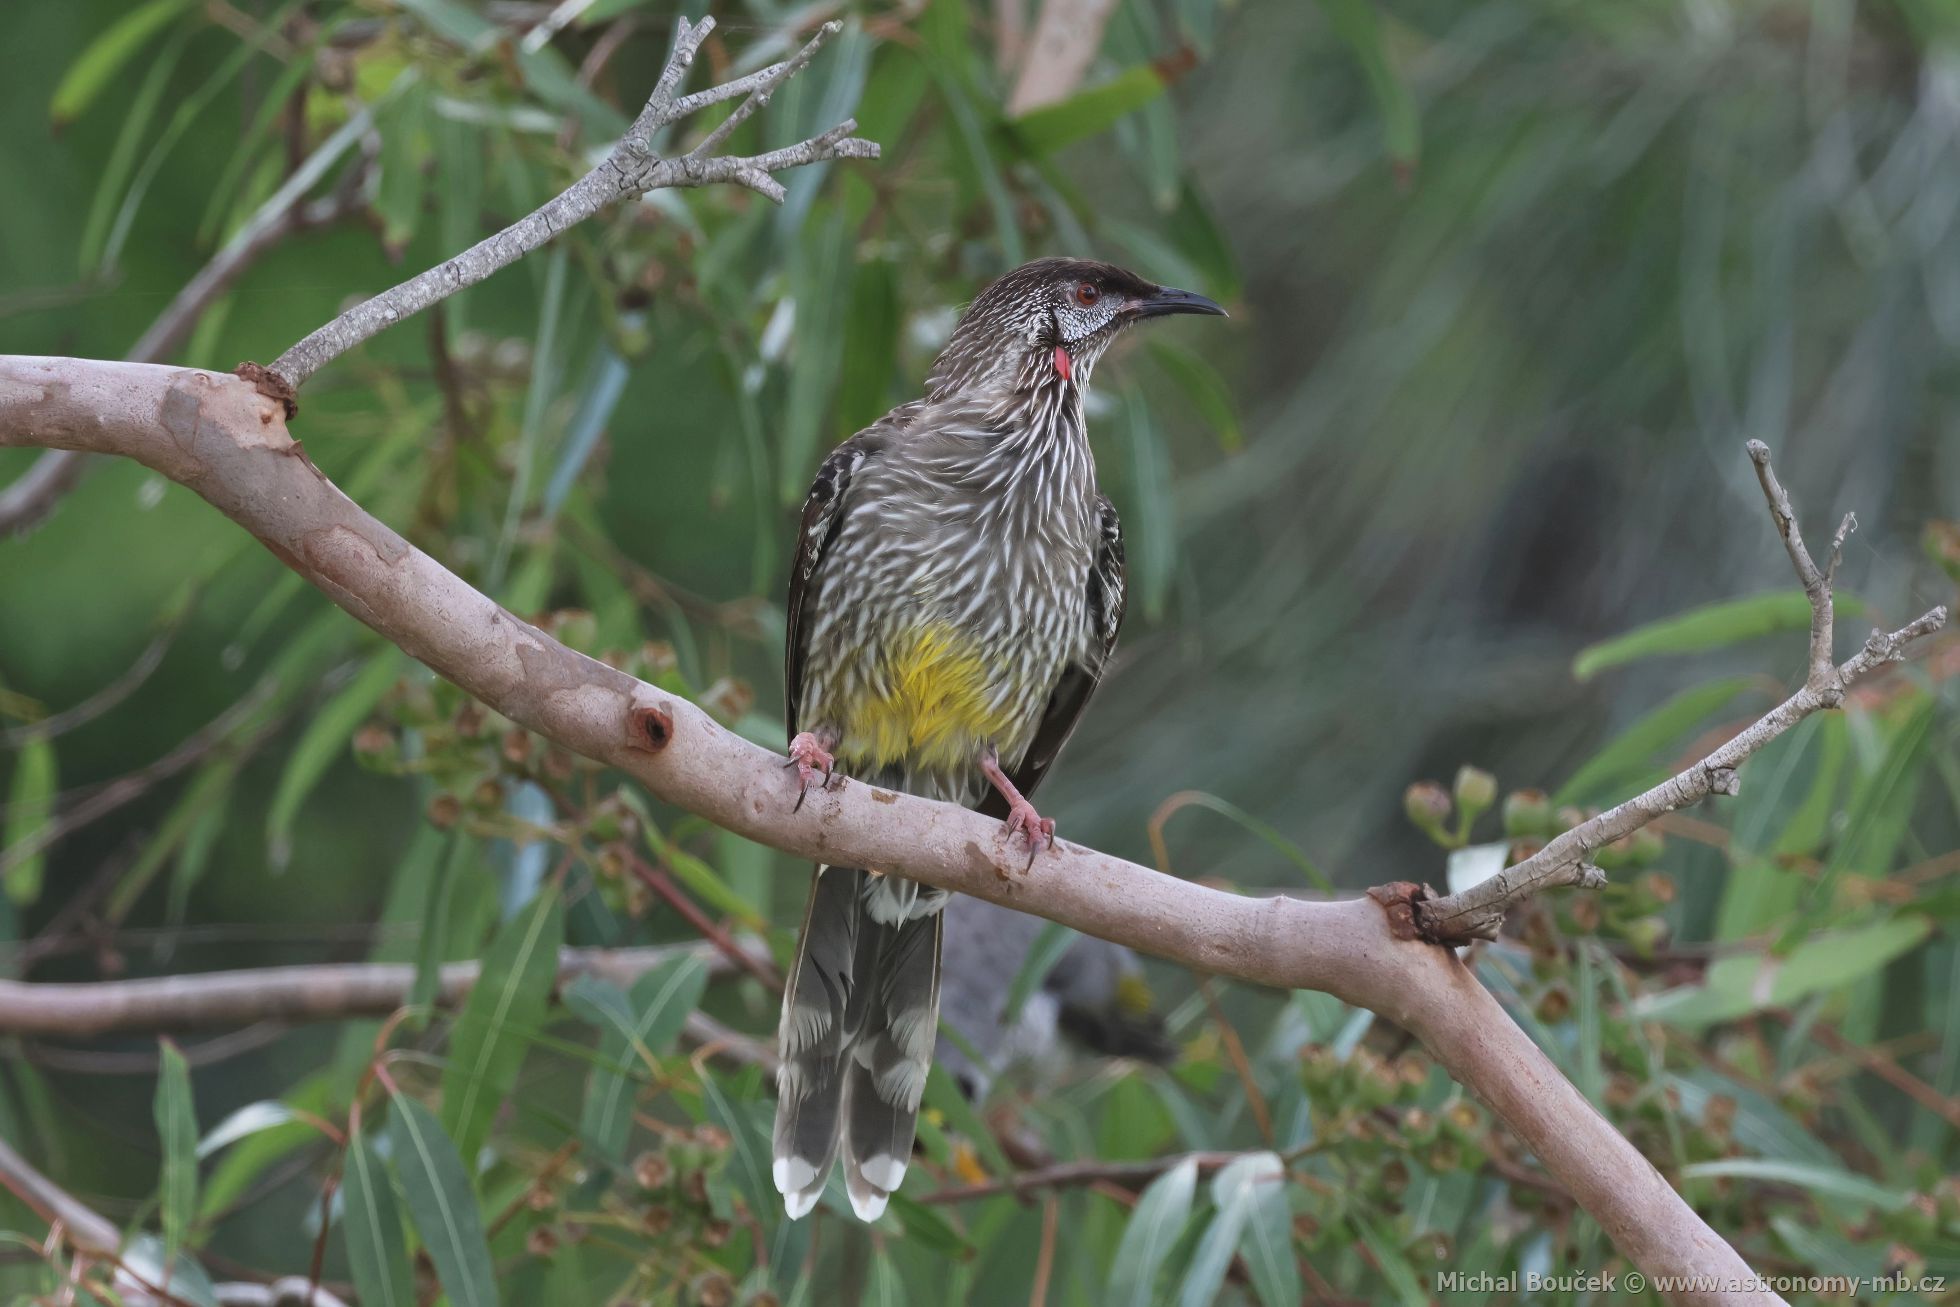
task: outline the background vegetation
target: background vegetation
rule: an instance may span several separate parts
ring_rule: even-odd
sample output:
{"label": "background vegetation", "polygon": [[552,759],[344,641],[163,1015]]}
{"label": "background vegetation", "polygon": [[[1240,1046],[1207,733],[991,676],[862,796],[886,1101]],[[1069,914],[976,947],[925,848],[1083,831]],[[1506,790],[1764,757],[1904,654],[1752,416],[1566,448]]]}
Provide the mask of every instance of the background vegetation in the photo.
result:
{"label": "background vegetation", "polygon": [[[846,32],[746,133],[779,145],[855,112],[883,161],[793,174],[780,210],[740,191],[656,193],[341,361],[306,389],[300,431],[315,462],[429,553],[575,645],[695,694],[751,737],[779,745],[780,585],[793,508],[825,447],[911,394],[959,305],[992,275],[1037,252],[1092,252],[1233,304],[1227,328],[1161,331],[1100,369],[1093,427],[1102,477],[1130,530],[1133,609],[1121,662],[1047,795],[1068,835],[1178,871],[1291,890],[1446,877],[1630,790],[1753,716],[1799,673],[1803,616],[1739,444],[1766,439],[1812,528],[1860,512],[1843,579],[1878,625],[1950,599],[1959,569],[1960,27],[1934,3],[1755,0],[1655,3],[1133,0],[1118,8],[1084,84],[1062,104],[1010,119],[995,36],[1004,3],[722,5],[710,65],[759,67],[832,13]],[[874,1232],[835,1214],[786,1224],[760,1164],[771,1101],[761,1069],[679,1037],[690,995],[733,1030],[769,1037],[777,1000],[761,979],[681,961],[622,990],[589,980],[548,1006],[550,948],[698,939],[674,899],[784,955],[806,880],[786,860],[661,809],[475,709],[359,628],[190,494],[130,465],[102,465],[39,531],[0,544],[0,961],[15,978],[79,980],[366,957],[435,965],[488,955],[492,981],[465,1010],[299,1028],[0,1044],[0,1132],[90,1205],[226,1279],[307,1270],[367,1301],[534,1302],[1153,1302],[1427,1299],[1438,1269],[1609,1273],[1620,1264],[1596,1228],[1394,1029],[1313,993],[1279,998],[1152,971],[1181,1058],[1167,1070],[1082,1062],[1058,1079],[1010,1078],[971,1108],[936,1076],[917,1178]],[[1919,662],[1774,745],[1725,800],[1605,857],[1611,888],[1536,904],[1475,965],[1546,1051],[1762,1271],[1960,1274],[1960,948],[1960,718],[1952,637]],[[549,39],[526,40],[552,6],[455,0],[92,0],[22,8],[0,58],[0,350],[116,356],[280,180],[308,159],[376,170],[370,216],[280,244],[206,314],[178,359],[215,368],[273,356],[352,295],[377,290],[533,208],[619,132],[659,66],[672,6],[596,0]],[[1098,1183],[952,1202],[930,1197],[1050,1160],[1140,1161],[1194,1149],[1243,1154],[1224,1170],[1116,1168]],[[6,1291],[58,1301],[42,1222],[6,1203]],[[1052,952],[1048,935],[999,971],[1025,988]]]}

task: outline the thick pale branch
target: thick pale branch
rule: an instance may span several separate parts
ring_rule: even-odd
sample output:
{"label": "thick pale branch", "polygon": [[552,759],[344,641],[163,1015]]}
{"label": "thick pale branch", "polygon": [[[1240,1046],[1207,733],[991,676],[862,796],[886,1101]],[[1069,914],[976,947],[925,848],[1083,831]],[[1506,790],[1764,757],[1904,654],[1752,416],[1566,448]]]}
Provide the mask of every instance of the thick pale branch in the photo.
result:
{"label": "thick pale branch", "polygon": [[1737,769],[1746,759],[1817,711],[1839,707],[1850,684],[1902,657],[1907,646],[1943,627],[1947,609],[1936,607],[1906,626],[1891,632],[1873,631],[1862,651],[1841,665],[1834,663],[1832,584],[1845,539],[1856,525],[1850,514],[1839,524],[1825,568],[1819,569],[1806,548],[1792,505],[1771,469],[1769,449],[1758,440],[1747,445],[1774,522],[1809,599],[1812,612],[1809,665],[1803,687],[1705,758],[1664,782],[1560,834],[1532,856],[1455,895],[1414,902],[1414,925],[1421,938],[1448,945],[1495,937],[1507,911],[1518,902],[1545,889],[1573,885],[1598,888],[1605,876],[1589,862],[1593,852],[1669,814],[1714,794],[1735,795],[1739,788]]}
{"label": "thick pale branch", "polygon": [[[801,69],[841,24],[830,22],[792,59],[709,91],[677,99],[675,95],[701,43],[714,28],[712,18],[693,25],[680,21],[673,49],[650,97],[624,136],[600,162],[574,184],[534,212],[443,263],[353,307],[295,344],[271,364],[269,370],[293,390],[326,364],[372,336],[512,264],[612,203],[663,188],[737,183],[781,201],[784,191],[768,173],[833,159],[878,157],[877,144],[852,137],[856,125],[849,121],[814,138],[755,157],[719,156],[711,152],[784,81]],[[657,158],[650,143],[652,134],[688,113],[738,94],[748,98],[693,151],[675,158]]]}
{"label": "thick pale branch", "polygon": [[[795,781],[775,756],[722,728],[694,704],[575,652],[493,603],[347,499],[299,451],[285,429],[283,407],[238,378],[195,371],[62,359],[0,358],[0,445],[39,445],[127,455],[192,488],[354,616],[512,721],[631,776],[656,797],[799,858],[886,870],[1035,914],[1195,969],[1277,987],[1320,989],[1379,1013],[1417,1035],[1452,1076],[1483,1099],[1646,1273],[1746,1278],[1749,1268],[1548,1060],[1450,951],[1395,937],[1376,902],[1243,897],[1165,876],[1144,867],[1064,841],[1028,868],[997,822],[967,810],[853,782],[795,805]],[[1685,1302],[1769,1301],[1768,1295],[1713,1290],[1684,1295]]]}

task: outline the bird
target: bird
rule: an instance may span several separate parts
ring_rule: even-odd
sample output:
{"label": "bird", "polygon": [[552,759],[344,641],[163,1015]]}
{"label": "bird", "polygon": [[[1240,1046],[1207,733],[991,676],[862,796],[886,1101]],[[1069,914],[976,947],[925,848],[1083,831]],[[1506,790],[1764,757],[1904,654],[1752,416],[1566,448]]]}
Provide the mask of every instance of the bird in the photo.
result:
{"label": "bird", "polygon": [[1009,980],[1017,975],[1045,926],[1041,919],[970,896],[952,895],[945,906],[940,1009],[943,1027],[934,1058],[969,1101],[982,1102],[1002,1073],[1025,1068],[1030,1087],[1058,1084],[1073,1064],[1075,1052],[1160,1065],[1170,1064],[1176,1052],[1138,957],[1127,948],[1090,936],[1076,935],[1008,1021]]}
{"label": "bird", "polygon": [[[797,805],[838,776],[979,809],[1027,843],[1028,869],[1053,840],[1055,827],[1029,800],[1075,727],[1113,651],[1124,613],[1123,540],[1115,507],[1098,491],[1083,399],[1098,359],[1127,327],[1161,315],[1225,313],[1207,296],[1160,285],[1106,261],[1044,257],[1009,270],[974,297],[927,374],[923,393],[838,445],[821,464],[804,504],[787,586],[785,692]],[[945,891],[873,869],[817,865],[787,980],[780,1027],[772,1176],[791,1219],[812,1211],[840,1154],[848,1200],[861,1221],[877,1221],[905,1176],[936,1039]]]}

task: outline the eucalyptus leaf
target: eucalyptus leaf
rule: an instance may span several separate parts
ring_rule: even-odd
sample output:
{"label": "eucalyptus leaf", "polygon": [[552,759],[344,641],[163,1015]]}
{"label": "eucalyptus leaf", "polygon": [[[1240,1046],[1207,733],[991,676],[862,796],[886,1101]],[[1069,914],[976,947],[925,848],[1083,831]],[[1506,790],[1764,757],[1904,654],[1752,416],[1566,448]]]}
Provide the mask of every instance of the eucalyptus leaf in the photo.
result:
{"label": "eucalyptus leaf", "polygon": [[564,904],[557,887],[547,887],[528,910],[504,925],[483,961],[480,980],[471,990],[453,1032],[443,1080],[443,1124],[461,1155],[473,1159],[487,1137],[493,1117],[512,1089],[530,1037],[542,1027],[556,976],[564,929]]}
{"label": "eucalyptus leaf", "polygon": [[[1705,605],[1645,625],[1582,650],[1573,661],[1573,675],[1582,682],[1608,669],[1655,656],[1700,652],[1727,647],[1772,633],[1809,630],[1811,611],[1807,596],[1800,590],[1781,590]],[[1840,589],[1835,595],[1836,613],[1841,617],[1862,615],[1865,606],[1854,596]]]}
{"label": "eucalyptus leaf", "polygon": [[160,1062],[153,1112],[162,1154],[158,1194],[158,1210],[163,1233],[162,1256],[164,1265],[172,1265],[183,1248],[197,1206],[198,1156],[197,1129],[188,1064],[179,1047],[165,1039],[159,1044]]}
{"label": "eucalyptus leaf", "polygon": [[433,1114],[419,1102],[396,1093],[389,1130],[392,1153],[407,1203],[409,1218],[435,1266],[437,1276],[453,1307],[494,1307],[499,1301],[495,1274],[469,1177],[456,1149]]}
{"label": "eucalyptus leaf", "polygon": [[1111,1307],[1148,1307],[1158,1301],[1155,1291],[1156,1280],[1190,1220],[1198,1174],[1197,1159],[1188,1157],[1153,1180],[1143,1192],[1129,1220],[1111,1266],[1106,1303]]}
{"label": "eucalyptus leaf", "polygon": [[365,1307],[414,1307],[414,1286],[394,1184],[383,1162],[359,1129],[353,1132],[346,1149],[342,1189],[344,1208],[342,1225],[349,1265],[360,1303]]}

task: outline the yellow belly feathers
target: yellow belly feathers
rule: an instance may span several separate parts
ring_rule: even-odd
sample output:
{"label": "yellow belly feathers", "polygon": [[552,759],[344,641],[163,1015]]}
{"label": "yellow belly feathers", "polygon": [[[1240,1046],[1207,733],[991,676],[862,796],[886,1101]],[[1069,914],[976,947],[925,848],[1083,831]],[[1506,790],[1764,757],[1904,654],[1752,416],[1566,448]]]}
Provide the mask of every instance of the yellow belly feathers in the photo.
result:
{"label": "yellow belly feathers", "polygon": [[987,664],[954,628],[942,622],[918,626],[889,651],[885,695],[866,694],[841,707],[842,754],[853,767],[880,766],[901,761],[924,770],[951,771],[972,763],[985,743],[993,740],[1008,752],[1010,738],[1029,724],[1015,720],[1013,695],[995,708]]}

